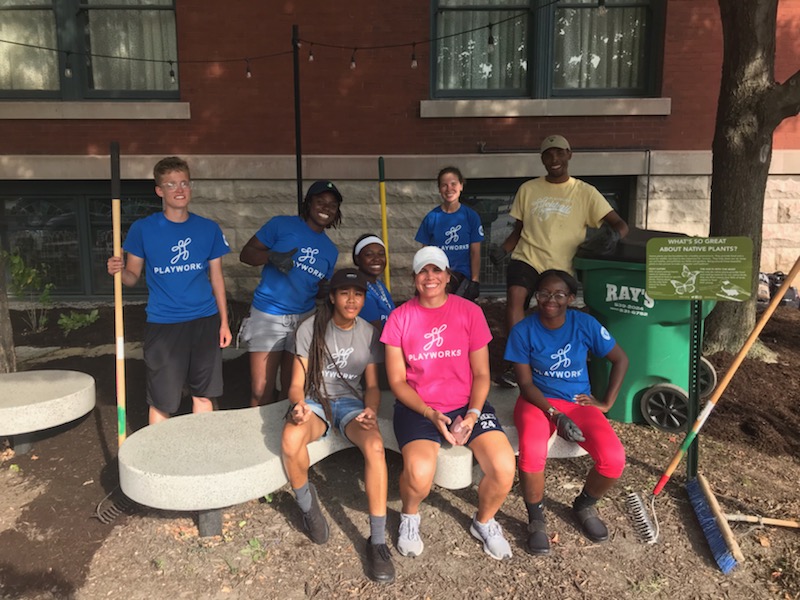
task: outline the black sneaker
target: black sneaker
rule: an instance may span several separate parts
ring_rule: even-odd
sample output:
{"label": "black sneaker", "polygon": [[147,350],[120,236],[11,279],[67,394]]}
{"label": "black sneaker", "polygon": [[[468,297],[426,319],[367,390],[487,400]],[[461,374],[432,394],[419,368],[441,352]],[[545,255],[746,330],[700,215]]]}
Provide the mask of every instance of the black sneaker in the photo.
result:
{"label": "black sneaker", "polygon": [[493,380],[501,387],[509,388],[513,388],[518,387],[518,385],[513,367],[510,366]]}
{"label": "black sneaker", "polygon": [[395,568],[392,561],[390,552],[386,544],[373,545],[370,537],[367,541],[366,555],[367,559],[367,573],[369,578],[374,581],[381,583],[390,583],[394,581],[395,577]]}
{"label": "black sneaker", "polygon": [[608,540],[608,530],[606,526],[599,517],[597,510],[594,506],[589,506],[577,511],[573,506],[573,511],[582,528],[584,535],[594,542],[602,542]]}
{"label": "black sneaker", "polygon": [[546,532],[545,522],[540,520],[534,520],[529,523],[527,529],[529,535],[526,542],[526,549],[530,554],[537,555],[545,555],[550,553],[550,542],[549,537]]}
{"label": "black sneaker", "polygon": [[312,503],[311,508],[308,512],[303,514],[303,522],[304,528],[311,540],[317,544],[323,544],[327,542],[329,538],[329,527],[320,507],[315,486],[309,482],[309,487],[312,498]]}

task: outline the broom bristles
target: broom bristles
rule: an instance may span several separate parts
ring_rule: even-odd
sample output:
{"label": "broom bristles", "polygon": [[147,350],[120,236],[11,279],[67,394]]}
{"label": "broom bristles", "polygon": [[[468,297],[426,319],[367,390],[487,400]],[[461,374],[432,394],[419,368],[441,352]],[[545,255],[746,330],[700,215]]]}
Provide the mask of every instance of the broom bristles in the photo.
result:
{"label": "broom bristles", "polygon": [[713,556],[723,574],[729,574],[738,564],[722,533],[712,510],[697,478],[687,481],[686,490],[702,530],[706,538]]}

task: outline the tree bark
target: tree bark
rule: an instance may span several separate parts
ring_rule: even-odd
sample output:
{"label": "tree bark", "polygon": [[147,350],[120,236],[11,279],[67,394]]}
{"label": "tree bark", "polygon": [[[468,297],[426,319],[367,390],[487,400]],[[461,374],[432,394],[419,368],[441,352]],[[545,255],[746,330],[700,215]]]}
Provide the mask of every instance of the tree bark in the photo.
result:
{"label": "tree bark", "polygon": [[719,350],[738,351],[755,325],[756,294],[762,243],[764,197],[772,153],[772,138],[774,130],[783,119],[797,114],[800,109],[800,72],[796,73],[782,85],[774,82],[774,70],[778,0],[719,0],[724,43],[722,73],[713,147],[710,232],[712,237],[745,236],[753,240],[753,260],[752,293],[749,302],[719,302],[706,320],[705,351],[711,353]]}
{"label": "tree bark", "polygon": [[6,259],[4,255],[0,254],[0,373],[7,373],[16,372],[16,356],[13,341],[13,331],[11,326],[6,285]]}

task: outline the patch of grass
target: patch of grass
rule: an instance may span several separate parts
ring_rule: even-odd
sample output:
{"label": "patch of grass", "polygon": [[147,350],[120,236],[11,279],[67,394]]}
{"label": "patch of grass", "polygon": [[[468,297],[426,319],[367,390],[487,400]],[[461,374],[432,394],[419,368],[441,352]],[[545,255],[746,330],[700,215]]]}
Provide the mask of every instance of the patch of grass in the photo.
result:
{"label": "patch of grass", "polygon": [[253,562],[257,562],[264,558],[265,554],[265,550],[259,539],[254,537],[248,540],[246,547],[239,552],[242,554],[250,557]]}

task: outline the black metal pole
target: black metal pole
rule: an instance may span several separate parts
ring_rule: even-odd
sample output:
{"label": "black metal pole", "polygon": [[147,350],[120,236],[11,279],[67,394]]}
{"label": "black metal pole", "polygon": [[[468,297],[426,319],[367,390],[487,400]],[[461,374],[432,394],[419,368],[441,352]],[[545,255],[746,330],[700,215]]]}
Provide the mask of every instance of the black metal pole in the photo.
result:
{"label": "black metal pole", "polygon": [[293,24],[292,30],[293,66],[294,94],[295,130],[295,140],[297,191],[297,205],[299,214],[302,205],[303,195],[302,184],[303,178],[302,165],[301,124],[299,66],[299,29],[297,24]]}
{"label": "black metal pole", "polygon": [[[698,374],[702,347],[702,327],[703,323],[702,310],[703,304],[701,300],[691,300],[690,305],[690,346],[689,369],[689,392],[687,416],[687,427],[690,432],[698,416],[699,408],[700,383]],[[687,479],[697,478],[699,457],[699,437],[696,437],[690,445],[687,452]]]}

